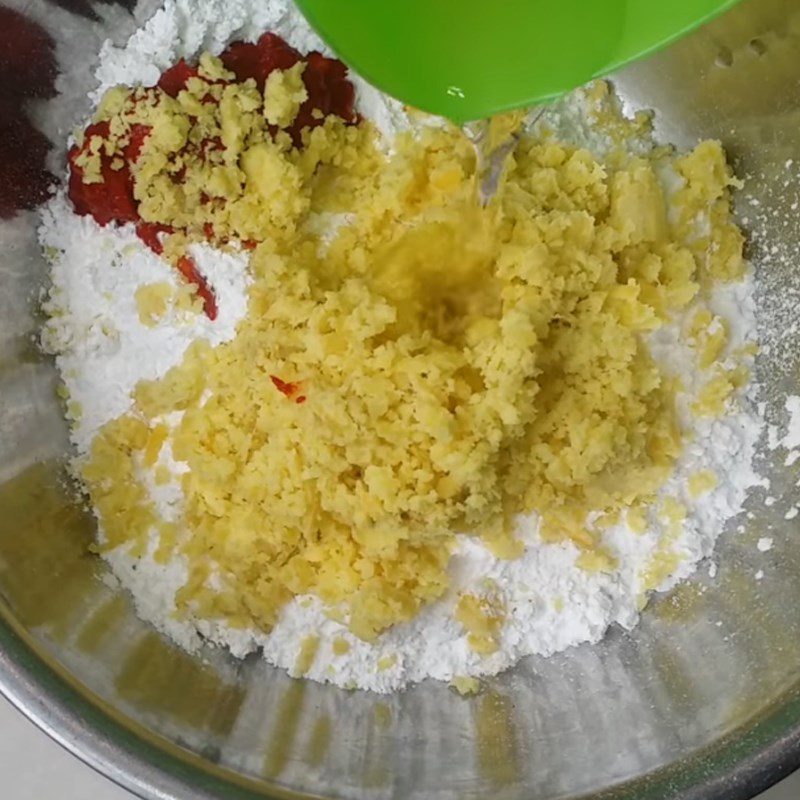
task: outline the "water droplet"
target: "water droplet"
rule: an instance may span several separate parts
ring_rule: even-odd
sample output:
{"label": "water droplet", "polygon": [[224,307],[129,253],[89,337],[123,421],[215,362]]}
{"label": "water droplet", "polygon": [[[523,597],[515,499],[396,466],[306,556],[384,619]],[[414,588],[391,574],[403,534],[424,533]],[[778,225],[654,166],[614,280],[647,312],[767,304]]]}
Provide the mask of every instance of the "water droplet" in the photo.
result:
{"label": "water droplet", "polygon": [[451,86],[446,89],[446,93],[448,96],[460,99],[464,99],[466,96],[464,90],[459,87],[455,86]]}

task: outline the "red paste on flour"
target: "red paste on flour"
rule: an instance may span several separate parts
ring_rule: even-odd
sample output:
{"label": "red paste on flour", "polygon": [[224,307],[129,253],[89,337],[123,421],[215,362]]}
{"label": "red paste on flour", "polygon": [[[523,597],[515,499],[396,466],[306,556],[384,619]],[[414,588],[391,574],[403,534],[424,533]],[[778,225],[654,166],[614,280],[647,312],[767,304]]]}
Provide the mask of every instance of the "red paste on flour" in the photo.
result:
{"label": "red paste on flour", "polygon": [[[270,72],[277,70],[287,70],[302,60],[305,64],[303,79],[308,95],[288,133],[297,147],[302,146],[302,130],[322,124],[325,116],[335,115],[352,124],[358,122],[353,84],[347,79],[347,69],[343,63],[314,52],[304,56],[275,34],[266,32],[256,43],[235,42],[219,55],[225,67],[234,74],[238,83],[253,78],[262,92]],[[150,129],[142,125],[133,126],[130,142],[123,153],[123,164],[112,169],[112,156],[101,153],[101,182],[83,183],[83,171],[76,161],[84,148],[88,148],[92,136],[107,137],[109,130],[108,122],[91,123],[85,130],[83,147],[75,146],[69,152],[70,174],[68,193],[77,213],[92,216],[100,225],[133,223],[140,239],[159,256],[163,252],[162,235],[175,232],[171,227],[142,221],[134,194],[134,180],[131,168],[135,163]],[[213,290],[190,257],[185,255],[178,260],[177,267],[185,279],[196,286],[207,316],[213,320],[217,317],[217,305]],[[174,98],[185,88],[188,80],[198,75],[198,68],[182,59],[163,73],[157,84],[158,88]],[[205,232],[208,240],[214,240],[213,229],[209,224]],[[258,243],[249,241],[242,244],[247,249],[252,249]],[[208,141],[208,148],[221,146],[219,142]]]}

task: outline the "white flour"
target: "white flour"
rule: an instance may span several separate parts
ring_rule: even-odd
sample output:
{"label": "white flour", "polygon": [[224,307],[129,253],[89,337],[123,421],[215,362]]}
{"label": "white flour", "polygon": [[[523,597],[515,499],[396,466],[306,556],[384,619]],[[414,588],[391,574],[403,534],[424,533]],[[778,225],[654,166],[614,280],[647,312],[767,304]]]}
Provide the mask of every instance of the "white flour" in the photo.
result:
{"label": "white flour", "polygon": [[146,327],[139,321],[134,291],[144,284],[166,282],[177,288],[181,281],[174,268],[143,245],[131,224],[120,228],[100,227],[89,217],[78,217],[62,191],[43,210],[40,238],[44,247],[55,250],[52,272],[53,289],[44,307],[52,316],[43,333],[43,345],[48,349],[59,353],[58,365],[69,391],[70,402],[79,404],[80,412],[72,427],[72,439],[79,453],[84,454],[100,426],[129,409],[131,392],[140,379],[155,379],[179,362],[190,343],[201,336],[216,345],[233,337],[236,324],[246,311],[246,291],[249,281],[246,256],[224,254],[209,247],[193,245],[191,251],[200,270],[214,286],[220,313],[213,324],[204,314],[194,314],[175,324]]}
{"label": "white flour", "polygon": [[[457,676],[495,674],[529,653],[548,655],[579,643],[599,641],[613,622],[629,628],[637,623],[645,571],[657,554],[674,553],[680,563],[658,589],[665,590],[692,573],[700,560],[710,555],[728,520],[739,512],[749,488],[759,482],[750,465],[763,426],[751,396],[740,397],[725,419],[693,421],[687,411],[689,396],[683,398],[678,412],[693,431],[675,473],[661,493],[682,502],[689,511],[678,537],[668,543],[667,526],[652,511],[646,533],[637,536],[622,523],[604,533],[604,543],[620,564],[614,574],[590,574],[574,566],[578,551],[572,544],[545,544],[538,538],[536,519],[520,519],[519,532],[527,546],[523,557],[512,562],[495,559],[477,540],[464,538],[450,565],[452,589],[446,598],[424,610],[419,617],[384,634],[375,646],[364,643],[326,616],[319,602],[308,596],[289,603],[272,634],[238,630],[204,620],[178,621],[171,616],[175,591],[183,585],[187,573],[179,559],[166,567],[116,551],[105,555],[121,584],[133,594],[139,614],[191,651],[207,640],[228,647],[238,657],[260,648],[269,662],[293,671],[302,637],[317,633],[321,645],[307,676],[339,685],[387,692],[430,676],[447,681]],[[225,255],[203,246],[191,252],[218,295],[219,317],[213,324],[200,314],[188,322],[146,328],[139,322],[133,291],[144,282],[177,281],[173,270],[141,244],[131,227],[105,228],[71,213],[68,202],[61,193],[45,208],[40,239],[54,257],[53,288],[47,308],[54,317],[44,333],[44,345],[55,353],[77,417],[72,436],[79,453],[84,454],[98,428],[130,408],[129,393],[139,379],[158,377],[179,361],[194,338],[205,337],[215,344],[230,338],[246,310],[247,256]],[[181,57],[191,58],[204,48],[219,53],[231,39],[255,39],[269,28],[303,51],[323,46],[288,0],[171,0],[122,48],[103,46],[94,101],[106,88],[120,83],[153,85],[162,71]],[[487,658],[474,654],[452,612],[457,593],[466,589],[480,590],[487,579],[494,581],[508,611],[499,651]],[[717,290],[711,306],[730,325],[731,350],[755,338],[753,284],[750,276],[742,284]],[[683,320],[677,320],[652,339],[653,353],[667,370],[680,374],[690,395],[701,379],[685,369],[694,359],[679,337]],[[359,110],[388,132],[408,123],[400,106],[359,81]],[[178,486],[150,487],[162,517],[178,519],[182,500]],[[705,468],[714,471],[720,482],[714,490],[694,500],[686,490],[687,478]],[[351,644],[346,656],[333,656],[332,641],[341,637]],[[175,472],[181,472],[165,446],[160,458]],[[379,669],[379,660],[394,657],[391,667]]]}

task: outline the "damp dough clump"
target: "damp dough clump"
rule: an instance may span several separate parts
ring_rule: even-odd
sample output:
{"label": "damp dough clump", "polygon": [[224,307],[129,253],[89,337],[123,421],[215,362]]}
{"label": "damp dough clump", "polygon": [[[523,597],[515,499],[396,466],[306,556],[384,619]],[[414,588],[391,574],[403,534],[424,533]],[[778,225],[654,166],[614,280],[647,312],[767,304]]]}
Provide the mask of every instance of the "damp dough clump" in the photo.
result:
{"label": "damp dough clump", "polygon": [[[743,276],[742,239],[730,216],[729,188],[734,182],[719,144],[707,141],[686,156],[625,157],[604,165],[589,153],[547,136],[522,135],[487,207],[478,200],[475,150],[459,129],[443,126],[399,135],[385,152],[369,122],[349,126],[333,118],[305,133],[299,146],[283,133],[303,99],[299,73],[274,74],[261,97],[254,84],[215,84],[221,65],[205,56],[201,72],[177,98],[112,93],[99,109],[117,138],[103,147],[124,147],[133,123],[152,127],[135,167],[136,193],[146,221],[183,230],[189,239],[211,226],[220,242],[253,242],[248,313],[233,340],[214,348],[199,340],[163,379],[139,383],[132,413],[107,425],[97,437],[83,472],[106,533],[105,547],[144,549],[153,530],[162,531],[162,557],[184,557],[190,577],[176,599],[182,612],[269,631],[286,603],[297,595],[314,594],[358,636],[370,641],[394,624],[407,620],[448,591],[447,563],[458,536],[478,536],[500,557],[513,558],[521,552],[512,521],[520,513],[537,512],[547,541],[570,540],[583,550],[587,567],[611,567],[587,514],[613,515],[649,502],[669,475],[683,443],[674,415],[674,387],[652,359],[645,339],[711,285]],[[153,435],[186,468],[179,480],[185,502],[179,527],[158,519],[141,484],[156,466]],[[221,143],[215,161],[185,159],[181,184],[170,181],[170,154],[201,135]],[[487,650],[494,646],[495,629],[466,605],[461,616]],[[668,196],[658,175],[666,167],[678,174],[682,187]],[[702,406],[714,414],[725,388],[712,385]],[[708,215],[708,231],[695,231],[698,214]],[[215,92],[219,103],[197,100]]]}

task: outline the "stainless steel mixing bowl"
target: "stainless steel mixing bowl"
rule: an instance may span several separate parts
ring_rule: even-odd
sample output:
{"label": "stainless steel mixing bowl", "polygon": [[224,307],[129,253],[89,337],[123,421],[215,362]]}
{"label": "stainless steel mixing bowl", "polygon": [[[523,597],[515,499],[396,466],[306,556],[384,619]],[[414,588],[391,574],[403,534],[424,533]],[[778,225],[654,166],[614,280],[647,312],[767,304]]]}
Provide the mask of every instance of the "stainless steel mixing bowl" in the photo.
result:
{"label": "stainless steel mixing bowl", "polygon": [[[578,648],[547,660],[532,658],[491,682],[480,696],[465,699],[438,683],[427,683],[395,696],[381,697],[295,681],[253,657],[240,663],[210,649],[202,660],[182,653],[138,621],[127,599],[101,581],[105,567],[85,549],[93,534],[91,517],[72,503],[62,481],[67,441],[52,362],[36,350],[37,289],[45,282],[46,269],[36,243],[36,214],[28,211],[0,224],[0,690],[48,732],[86,761],[144,798],[243,798],[319,796],[349,798],[523,798],[533,800],[564,798],[662,798],[739,800],[753,796],[800,763],[800,542],[797,522],[783,519],[796,497],[797,470],[764,445],[759,458],[776,501],[769,505],[757,490],[718,548],[719,576],[713,581],[700,577],[652,605],[634,633],[614,630],[600,646]],[[781,423],[784,398],[796,385],[799,344],[786,299],[800,296],[800,275],[791,258],[800,241],[798,172],[786,160],[800,161],[800,3],[795,0],[747,0],[717,22],[654,58],[616,76],[617,89],[631,106],[656,108],[655,130],[666,140],[688,146],[704,136],[721,138],[748,184],[741,217],[750,219],[751,255],[759,275],[762,324],[773,345],[757,362],[769,419]],[[21,0],[18,6],[46,26],[57,42],[66,95],[30,106],[38,122],[62,152],[66,134],[86,112],[91,63],[104,37],[122,41],[137,24],[124,7],[65,0],[59,5]],[[769,530],[775,550],[760,554],[755,541]],[[151,5],[135,9],[139,22],[154,11]],[[790,258],[775,258],[774,246]]]}

